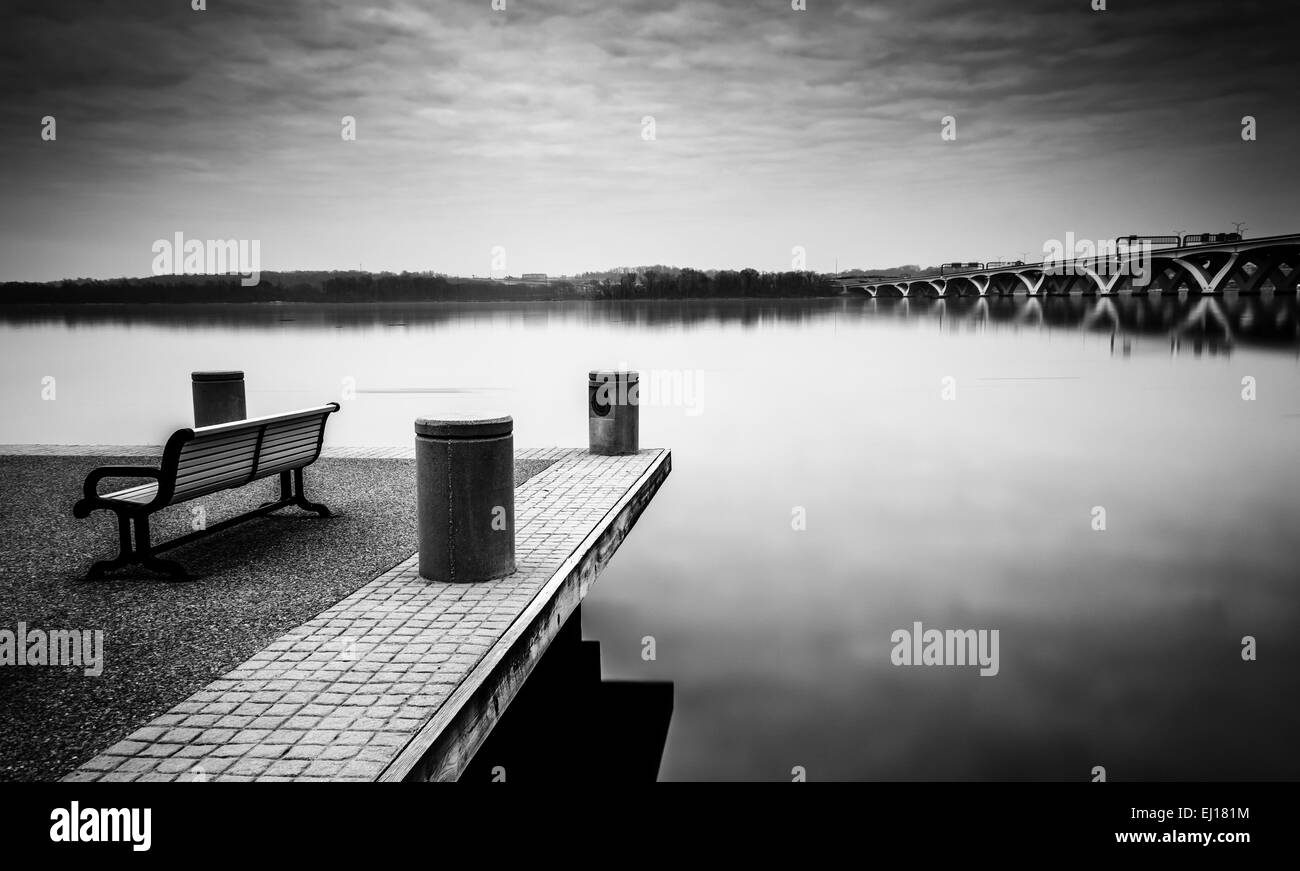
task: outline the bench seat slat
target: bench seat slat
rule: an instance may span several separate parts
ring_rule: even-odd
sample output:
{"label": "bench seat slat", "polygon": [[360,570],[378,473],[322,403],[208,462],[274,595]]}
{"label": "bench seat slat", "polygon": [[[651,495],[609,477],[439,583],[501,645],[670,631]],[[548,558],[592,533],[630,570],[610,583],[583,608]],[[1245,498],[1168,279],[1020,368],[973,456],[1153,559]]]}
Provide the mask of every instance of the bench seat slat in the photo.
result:
{"label": "bench seat slat", "polygon": [[139,504],[144,504],[152,500],[158,491],[158,483],[148,483],[105,494],[101,498],[105,500],[128,502]]}

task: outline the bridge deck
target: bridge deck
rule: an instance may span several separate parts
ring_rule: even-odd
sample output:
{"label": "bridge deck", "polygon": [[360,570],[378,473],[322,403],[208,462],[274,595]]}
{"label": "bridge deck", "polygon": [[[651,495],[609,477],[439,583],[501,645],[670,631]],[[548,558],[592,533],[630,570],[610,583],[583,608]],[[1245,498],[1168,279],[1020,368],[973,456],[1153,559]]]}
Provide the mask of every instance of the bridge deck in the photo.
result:
{"label": "bridge deck", "polygon": [[[1285,234],[1272,236],[1185,245],[1156,244],[1146,252],[1164,258],[1176,258],[1203,253],[1234,252],[1279,246],[1300,246],[1300,234]],[[1008,273],[1042,271],[1049,261],[1041,261],[1036,263],[1008,264],[942,272],[925,272],[905,277],[836,276],[833,280],[846,287],[876,286],[883,284],[988,275],[992,273]],[[1080,258],[1050,263],[1054,269],[1098,263],[1103,257]],[[1122,262],[1137,257],[1142,250],[1130,250],[1118,258]]]}

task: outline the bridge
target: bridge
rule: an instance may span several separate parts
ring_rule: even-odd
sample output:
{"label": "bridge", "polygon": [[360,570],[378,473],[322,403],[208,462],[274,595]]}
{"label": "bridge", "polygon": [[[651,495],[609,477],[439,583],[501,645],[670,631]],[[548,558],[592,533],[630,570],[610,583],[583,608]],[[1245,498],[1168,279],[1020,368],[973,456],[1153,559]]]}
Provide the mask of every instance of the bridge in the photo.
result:
{"label": "bridge", "polygon": [[873,316],[906,320],[931,318],[978,327],[989,324],[1109,333],[1125,342],[1138,338],[1167,340],[1173,350],[1182,345],[1213,351],[1241,346],[1276,349],[1300,355],[1300,295],[1232,294],[1222,295],[1185,295],[1165,297],[1154,294],[1044,296],[930,297],[897,298],[855,295],[840,297],[846,311],[870,312]]}
{"label": "bridge", "polygon": [[962,264],[950,271],[906,277],[838,277],[834,280],[847,292],[862,292],[875,297],[981,297],[1023,294],[1033,297],[1081,295],[1149,294],[1220,294],[1231,290],[1243,294],[1295,294],[1300,276],[1300,233],[1188,245],[1186,238],[1174,246],[1157,248],[1141,242],[1174,237],[1125,237],[1115,252],[1087,258],[1030,264],[1016,263]]}

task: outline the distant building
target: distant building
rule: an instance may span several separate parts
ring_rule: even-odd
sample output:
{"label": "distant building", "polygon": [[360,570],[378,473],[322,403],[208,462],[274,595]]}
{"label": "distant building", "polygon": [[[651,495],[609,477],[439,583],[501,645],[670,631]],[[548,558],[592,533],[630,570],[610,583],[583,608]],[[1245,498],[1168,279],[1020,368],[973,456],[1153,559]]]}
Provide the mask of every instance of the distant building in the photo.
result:
{"label": "distant building", "polygon": [[549,280],[547,274],[543,273],[524,273],[522,276],[522,280],[526,282],[537,282],[548,283]]}

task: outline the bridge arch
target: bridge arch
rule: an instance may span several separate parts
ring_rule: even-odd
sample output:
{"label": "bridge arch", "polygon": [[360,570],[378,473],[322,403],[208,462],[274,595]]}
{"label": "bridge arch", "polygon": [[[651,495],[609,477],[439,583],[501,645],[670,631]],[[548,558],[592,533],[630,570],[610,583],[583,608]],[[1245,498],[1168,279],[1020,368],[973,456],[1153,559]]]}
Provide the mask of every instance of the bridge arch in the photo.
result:
{"label": "bridge arch", "polygon": [[983,295],[1010,295],[1015,293],[1018,287],[1022,287],[1028,295],[1034,295],[1037,291],[1037,283],[1028,278],[1022,270],[1004,270],[990,273]]}
{"label": "bridge arch", "polygon": [[1090,280],[1090,283],[1085,282],[1085,295],[1096,293],[1103,295],[1110,295],[1114,293],[1116,288],[1123,277],[1123,270],[1118,270],[1113,274],[1103,276],[1091,267],[1085,264],[1079,264],[1078,270],[1083,278]]}
{"label": "bridge arch", "polygon": [[1264,246],[1238,252],[1235,263],[1221,279],[1224,286],[1232,282],[1238,292],[1250,294],[1262,292],[1267,285],[1275,292],[1294,292],[1300,275],[1296,272],[1300,264],[1300,248],[1293,246]]}
{"label": "bridge arch", "polygon": [[1182,256],[1175,259],[1176,263],[1196,284],[1188,290],[1203,293],[1208,293],[1221,290],[1226,278],[1235,270],[1240,254],[1233,252],[1209,252],[1199,256]]}
{"label": "bridge arch", "polygon": [[907,290],[907,296],[910,298],[922,298],[927,297],[938,298],[943,296],[943,289],[933,281],[926,279],[917,279],[905,283]]}
{"label": "bridge arch", "polygon": [[1041,270],[1018,270],[1014,274],[1017,279],[1022,283],[1026,291],[1027,295],[1036,296],[1042,288],[1045,276]]}
{"label": "bridge arch", "polygon": [[951,297],[974,296],[981,296],[981,290],[979,286],[967,276],[955,276],[947,279],[945,291],[945,296]]}
{"label": "bridge arch", "polygon": [[1210,292],[1226,279],[1228,273],[1235,268],[1236,254],[1227,254],[1225,258],[1205,259],[1198,261],[1184,257],[1152,257],[1153,276],[1150,286],[1162,293],[1180,293],[1185,286],[1189,293],[1198,294]]}

